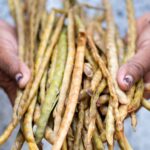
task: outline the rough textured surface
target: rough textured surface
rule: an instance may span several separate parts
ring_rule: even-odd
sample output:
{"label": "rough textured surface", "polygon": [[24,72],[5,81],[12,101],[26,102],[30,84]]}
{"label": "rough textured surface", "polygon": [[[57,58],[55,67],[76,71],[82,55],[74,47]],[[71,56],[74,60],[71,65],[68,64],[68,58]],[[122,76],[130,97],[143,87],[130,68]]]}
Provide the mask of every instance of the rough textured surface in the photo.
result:
{"label": "rough textured surface", "polygon": [[[135,150],[149,150],[150,144],[149,140],[150,136],[150,132],[149,128],[150,124],[150,114],[147,110],[141,109],[138,113],[137,115],[138,119],[138,126],[137,124],[136,132],[134,132],[130,124],[130,119],[125,120],[125,132],[131,144]],[[11,105],[6,95],[1,89],[0,92],[0,135],[10,120],[11,118],[12,110]],[[127,26],[125,8],[125,1],[123,1],[111,0],[114,10],[115,18],[119,27],[121,34],[121,35],[125,35],[125,33]],[[135,0],[136,17],[137,16],[138,17],[142,15],[147,12],[150,12],[150,1],[148,0],[139,1]],[[0,14],[0,19],[2,19],[7,20],[10,24],[14,23],[9,14],[8,8],[6,0],[0,0],[0,10],[2,10]],[[16,135],[16,130],[11,137],[4,145],[0,147],[0,150],[10,150],[12,144],[14,140]],[[54,2],[50,4],[48,2],[48,9],[52,7],[53,6],[60,6],[59,1],[60,0],[56,0],[54,4]],[[88,2],[98,6],[99,2],[99,0],[89,0]],[[44,150],[45,150],[49,149],[49,145],[44,143]],[[27,146],[23,148],[27,150]],[[119,148],[114,148],[117,149]]]}

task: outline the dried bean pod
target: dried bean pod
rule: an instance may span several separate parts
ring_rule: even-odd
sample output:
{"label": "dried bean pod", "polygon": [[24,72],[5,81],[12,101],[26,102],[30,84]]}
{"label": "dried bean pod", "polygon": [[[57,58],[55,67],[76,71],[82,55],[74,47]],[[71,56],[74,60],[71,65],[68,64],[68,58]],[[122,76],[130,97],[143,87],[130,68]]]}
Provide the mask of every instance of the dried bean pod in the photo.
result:
{"label": "dried bean pod", "polygon": [[37,97],[35,96],[30,105],[26,114],[25,115],[23,122],[23,129],[24,135],[30,150],[37,150],[39,149],[37,145],[36,144],[33,133],[32,124],[33,115],[35,106],[37,99]]}
{"label": "dried bean pod", "polygon": [[67,133],[69,129],[69,127],[72,121],[75,110],[77,104],[80,88],[82,79],[83,65],[84,61],[84,57],[86,42],[86,37],[84,28],[80,24],[81,28],[79,29],[78,44],[76,56],[74,68],[73,73],[71,87],[67,104],[63,119],[58,133],[58,138],[54,145],[52,149],[55,150],[59,150],[61,147]]}
{"label": "dried bean pod", "polygon": [[137,85],[135,95],[133,99],[128,107],[128,112],[130,113],[136,111],[141,105],[141,101],[142,101],[144,89],[143,80],[141,80],[141,81],[137,83]]}
{"label": "dried bean pod", "polygon": [[104,150],[104,146],[101,140],[100,136],[99,136],[97,131],[94,131],[93,137],[93,141],[94,145],[97,150]]}
{"label": "dried bean pod", "polygon": [[148,110],[150,110],[150,102],[148,100],[144,99],[142,99],[142,106]]}
{"label": "dried bean pod", "polygon": [[109,95],[105,94],[103,95],[101,95],[97,101],[96,103],[97,107],[101,107],[100,106],[105,104],[109,101],[110,97]]}
{"label": "dried bean pod", "polygon": [[81,133],[83,132],[81,132],[83,127],[84,115],[84,102],[82,101],[79,105],[79,111],[78,116],[79,116],[76,129],[77,129],[75,136],[74,142],[73,146],[74,144],[73,148],[74,150],[78,150],[79,148],[79,146],[81,138]]}
{"label": "dried bean pod", "polygon": [[103,3],[106,10],[106,19],[107,25],[106,42],[105,44],[107,53],[108,68],[112,77],[113,81],[113,85],[115,86],[116,94],[117,92],[119,102],[122,104],[128,104],[129,102],[129,100],[125,93],[120,89],[117,83],[116,78],[119,67],[118,63],[117,50],[115,39],[115,25],[112,13],[112,10],[109,0],[103,0]]}
{"label": "dried bean pod", "polygon": [[54,76],[50,86],[47,90],[47,91],[46,95],[45,100],[41,107],[41,114],[39,119],[37,123],[37,129],[35,133],[36,142],[39,143],[44,135],[44,133],[46,126],[47,123],[50,115],[57,101],[57,96],[60,89],[61,83],[62,83],[63,75],[65,67],[66,60],[67,54],[67,45],[66,30],[63,30],[60,36],[59,43],[59,49],[57,57],[56,67],[54,73],[55,76]]}
{"label": "dried bean pod", "polygon": [[33,116],[33,120],[35,124],[36,124],[40,116],[40,106],[37,102],[36,104]]}
{"label": "dried bean pod", "polygon": [[93,95],[91,99],[90,110],[90,120],[88,130],[88,136],[87,134],[88,142],[92,141],[91,140],[95,129],[96,116],[97,112],[96,108],[97,110],[96,106],[96,102],[100,94],[104,89],[106,86],[106,82],[104,78],[99,85],[97,90],[95,94]]}
{"label": "dried bean pod", "polygon": [[54,128],[55,132],[58,132],[58,128],[59,129],[62,118],[62,116],[65,100],[67,96],[67,92],[69,87],[69,84],[71,80],[71,78],[73,67],[75,56],[75,37],[74,20],[74,16],[72,10],[70,10],[68,16],[68,54],[67,58],[66,65],[64,73],[64,77],[62,82],[62,86],[61,89],[58,103],[55,110],[55,118],[54,125],[55,123],[54,127],[55,126]]}
{"label": "dried bean pod", "polygon": [[20,129],[19,131],[16,138],[14,143],[11,149],[12,150],[21,150],[22,147],[25,139],[24,138],[23,134],[22,133]]}
{"label": "dried bean pod", "polygon": [[115,122],[113,114],[113,109],[111,105],[110,106],[109,104],[107,113],[106,118],[106,134],[107,142],[110,143],[108,144],[112,146],[113,144],[113,140],[115,129],[114,125],[115,127]]}
{"label": "dried bean pod", "polygon": [[93,73],[92,66],[88,63],[84,63],[84,70],[83,68],[84,73],[88,78],[92,78],[93,77]]}
{"label": "dried bean pod", "polygon": [[49,37],[50,37],[52,33],[55,20],[55,12],[54,10],[49,14],[47,23],[42,35],[41,36],[41,41],[37,52],[35,66],[35,71],[37,72],[41,63],[43,56],[44,58],[44,52],[45,54],[46,47],[48,43]]}
{"label": "dried bean pod", "polygon": [[89,50],[87,48],[85,51],[85,58],[92,66],[94,73],[96,71],[98,67],[95,61],[91,55]]}

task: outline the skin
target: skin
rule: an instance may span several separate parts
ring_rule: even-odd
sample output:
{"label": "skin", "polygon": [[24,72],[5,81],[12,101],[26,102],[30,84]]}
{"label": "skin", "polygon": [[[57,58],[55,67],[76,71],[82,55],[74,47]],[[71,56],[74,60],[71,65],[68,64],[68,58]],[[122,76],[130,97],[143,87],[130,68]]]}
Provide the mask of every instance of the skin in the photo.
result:
{"label": "skin", "polygon": [[[138,19],[137,22],[137,32],[138,36],[137,41],[137,52],[126,64],[122,65],[118,71],[117,78],[118,83],[121,89],[125,91],[127,91],[131,88],[133,84],[141,78],[144,77],[144,81],[145,85],[149,85],[150,83],[150,13],[148,13]],[[144,94],[145,98],[150,98],[150,90],[145,89],[145,93]]]}
{"label": "skin", "polygon": [[22,62],[19,60],[18,53],[18,49],[17,38],[15,30],[15,28],[9,25],[9,24],[2,20],[0,20],[0,87],[2,87],[8,95],[10,99],[12,104],[16,96],[16,93],[17,87],[22,88],[24,88],[28,81],[29,81],[30,75],[30,71],[26,65]]}

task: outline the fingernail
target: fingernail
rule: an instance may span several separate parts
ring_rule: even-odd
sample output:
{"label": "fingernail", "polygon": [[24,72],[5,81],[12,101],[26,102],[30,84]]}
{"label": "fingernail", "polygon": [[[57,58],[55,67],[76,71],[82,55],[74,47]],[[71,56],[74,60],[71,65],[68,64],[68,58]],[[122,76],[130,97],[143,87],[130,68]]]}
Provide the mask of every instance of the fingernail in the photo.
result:
{"label": "fingernail", "polygon": [[19,74],[16,74],[15,78],[17,83],[18,82],[23,78],[23,75],[20,73],[18,73]]}
{"label": "fingernail", "polygon": [[133,85],[133,77],[130,75],[126,75],[124,79],[124,81],[128,89]]}

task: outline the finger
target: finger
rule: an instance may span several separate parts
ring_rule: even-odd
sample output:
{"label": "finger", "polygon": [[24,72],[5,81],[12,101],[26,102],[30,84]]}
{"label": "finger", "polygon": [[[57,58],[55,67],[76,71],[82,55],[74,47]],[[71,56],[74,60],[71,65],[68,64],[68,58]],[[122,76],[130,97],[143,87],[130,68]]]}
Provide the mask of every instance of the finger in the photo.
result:
{"label": "finger", "polygon": [[150,33],[150,26],[147,26],[147,27],[143,32],[140,37],[138,41],[138,46],[139,48],[137,54],[125,64],[119,69],[117,76],[117,80],[119,85],[122,90],[129,90],[132,85],[138,80],[146,73],[150,70],[150,62],[149,64],[150,58],[150,36],[146,33]]}
{"label": "finger", "polygon": [[[150,54],[149,47],[146,47],[148,48],[142,51],[139,51],[134,57],[121,67],[118,72],[117,79],[119,85],[122,90],[126,90],[125,91],[130,89],[134,83],[140,79],[145,73],[149,71],[150,65],[149,61],[150,59]],[[150,47],[150,44],[149,45]]]}
{"label": "finger", "polygon": [[147,98],[145,99],[150,98],[150,72],[148,72],[144,77],[144,97]]}
{"label": "finger", "polygon": [[20,88],[22,88],[26,85],[29,80],[30,76],[30,71],[26,65],[18,59],[18,56],[16,55],[8,49],[3,47],[0,47],[0,69],[2,70],[12,78],[16,80]]}
{"label": "finger", "polygon": [[0,87],[4,89],[4,90],[7,94],[13,106],[14,101],[16,96],[17,86],[16,82],[13,80],[5,73],[1,70],[0,71]]}
{"label": "finger", "polygon": [[138,18],[136,23],[137,27],[137,30],[138,36],[144,31],[147,26],[149,26],[150,22],[150,13],[147,13],[145,14],[141,17],[139,19]]}
{"label": "finger", "polygon": [[4,20],[0,19],[0,25],[1,29],[5,30],[11,33],[12,35],[17,36],[16,32],[16,28],[8,23]]}
{"label": "finger", "polygon": [[7,23],[1,20],[0,21],[0,43],[2,43],[6,46],[5,47],[9,46],[10,48],[10,44],[12,48],[9,49],[11,50],[15,53],[17,54],[17,44],[18,46],[17,42],[17,38],[15,30],[16,29]]}
{"label": "finger", "polygon": [[[136,22],[137,34],[137,35],[139,38],[141,34],[145,29],[146,27],[150,25],[150,13],[147,13],[145,14],[141,17],[138,18]],[[124,39],[125,44],[127,44],[128,36],[127,38],[127,34]]]}

